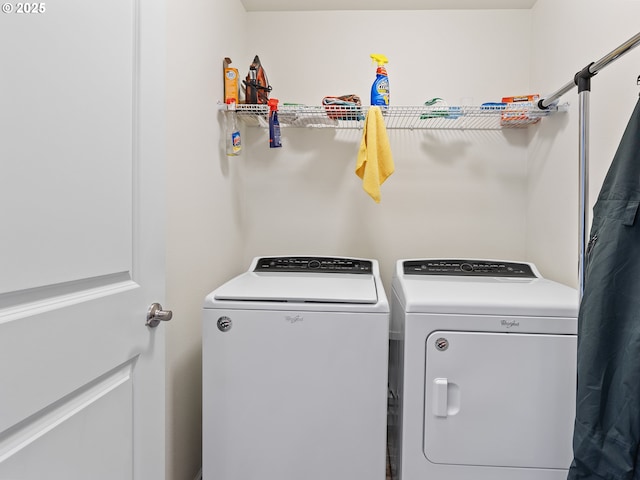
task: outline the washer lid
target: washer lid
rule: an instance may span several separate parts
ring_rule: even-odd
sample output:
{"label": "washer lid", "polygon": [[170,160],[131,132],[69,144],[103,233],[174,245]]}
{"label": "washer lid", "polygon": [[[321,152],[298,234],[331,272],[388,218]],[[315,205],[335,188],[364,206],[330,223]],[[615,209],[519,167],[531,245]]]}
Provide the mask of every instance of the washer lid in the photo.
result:
{"label": "washer lid", "polygon": [[226,283],[213,292],[213,299],[218,300],[228,300],[254,302],[284,302],[332,304],[376,304],[379,300],[375,273],[378,269],[372,260],[331,257],[288,256],[290,257],[263,257],[254,259],[250,270]]}
{"label": "washer lid", "polygon": [[258,301],[279,302],[292,302],[374,304],[378,302],[377,290],[373,275],[325,273],[321,275],[310,273],[278,273],[246,272],[226,283],[214,292],[214,300]]}

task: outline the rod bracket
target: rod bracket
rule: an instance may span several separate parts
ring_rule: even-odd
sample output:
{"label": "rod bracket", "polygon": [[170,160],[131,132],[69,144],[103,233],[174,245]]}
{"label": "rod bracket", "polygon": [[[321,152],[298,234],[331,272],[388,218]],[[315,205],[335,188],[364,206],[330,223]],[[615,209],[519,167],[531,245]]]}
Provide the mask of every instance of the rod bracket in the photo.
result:
{"label": "rod bracket", "polygon": [[540,99],[537,104],[538,109],[543,110],[549,110],[549,109],[551,105],[547,106],[544,105],[545,98],[541,99]]}
{"label": "rod bracket", "polygon": [[591,90],[591,78],[597,74],[590,71],[591,66],[593,66],[595,62],[592,62],[580,71],[576,73],[574,77],[574,81],[578,88],[578,93]]}

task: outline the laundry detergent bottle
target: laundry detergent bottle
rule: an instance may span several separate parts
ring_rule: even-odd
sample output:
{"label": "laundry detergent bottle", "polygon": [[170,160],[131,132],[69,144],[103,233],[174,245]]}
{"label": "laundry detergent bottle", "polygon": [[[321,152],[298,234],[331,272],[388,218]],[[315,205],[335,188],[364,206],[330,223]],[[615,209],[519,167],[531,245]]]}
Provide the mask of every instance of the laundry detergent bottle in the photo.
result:
{"label": "laundry detergent bottle", "polygon": [[371,58],[377,63],[376,78],[371,89],[371,106],[389,107],[389,92],[390,94],[388,75],[384,65],[389,62],[387,58],[384,54],[370,54]]}

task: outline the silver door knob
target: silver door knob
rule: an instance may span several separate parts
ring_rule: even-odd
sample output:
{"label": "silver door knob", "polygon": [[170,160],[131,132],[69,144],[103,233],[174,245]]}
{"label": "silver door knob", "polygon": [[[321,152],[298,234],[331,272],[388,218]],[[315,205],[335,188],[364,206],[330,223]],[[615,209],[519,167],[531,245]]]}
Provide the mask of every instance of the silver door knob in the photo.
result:
{"label": "silver door knob", "polygon": [[161,305],[158,303],[153,303],[149,308],[147,315],[146,322],[146,326],[153,328],[157,327],[161,321],[167,321],[171,320],[172,316],[172,310],[163,310]]}

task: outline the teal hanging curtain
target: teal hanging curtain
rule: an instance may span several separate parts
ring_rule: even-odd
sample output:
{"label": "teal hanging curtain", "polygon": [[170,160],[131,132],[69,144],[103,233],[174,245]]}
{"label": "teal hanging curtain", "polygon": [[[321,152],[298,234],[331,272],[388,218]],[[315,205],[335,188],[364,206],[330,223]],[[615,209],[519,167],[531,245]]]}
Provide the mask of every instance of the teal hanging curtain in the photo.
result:
{"label": "teal hanging curtain", "polygon": [[577,391],[575,428],[573,441],[574,457],[568,476],[568,480],[640,480],[640,221],[637,214],[640,203],[640,101],[638,101],[606,177],[594,208],[594,218],[586,251],[584,292],[581,302],[578,323]]}

